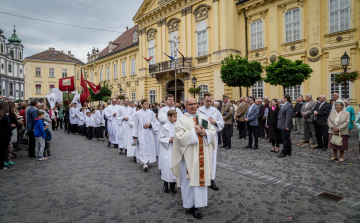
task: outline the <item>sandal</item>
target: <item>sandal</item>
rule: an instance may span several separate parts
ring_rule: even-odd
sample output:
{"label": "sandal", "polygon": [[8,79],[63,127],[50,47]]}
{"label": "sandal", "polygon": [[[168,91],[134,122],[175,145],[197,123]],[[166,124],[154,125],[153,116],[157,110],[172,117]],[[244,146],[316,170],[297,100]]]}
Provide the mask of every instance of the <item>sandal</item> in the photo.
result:
{"label": "sandal", "polygon": [[339,161],[340,162],[344,162],[344,158],[340,158]]}
{"label": "sandal", "polygon": [[329,159],[332,161],[337,160],[338,160],[338,157],[333,157]]}
{"label": "sandal", "polygon": [[271,150],[270,152],[275,152],[275,150]]}

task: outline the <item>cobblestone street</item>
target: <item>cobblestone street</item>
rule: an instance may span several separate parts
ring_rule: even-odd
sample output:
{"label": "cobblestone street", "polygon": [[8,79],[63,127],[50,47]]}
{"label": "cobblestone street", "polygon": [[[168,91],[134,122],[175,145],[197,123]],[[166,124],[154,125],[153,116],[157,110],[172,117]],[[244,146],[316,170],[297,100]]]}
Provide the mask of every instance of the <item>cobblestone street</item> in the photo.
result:
{"label": "cobblestone street", "polygon": [[[208,222],[360,222],[360,216],[360,166],[358,146],[358,131],[351,131],[350,150],[345,153],[345,163],[330,161],[332,151],[315,150],[309,144],[301,145],[299,142],[303,136],[292,134],[293,146],[293,156],[280,159],[276,154],[270,153],[271,145],[261,138],[258,150],[242,149],[248,141],[232,138],[232,150],[219,149],[216,183],[220,187],[219,191],[208,190],[208,207],[200,209],[203,215],[203,220],[194,219],[190,212],[182,208],[180,189],[177,194],[164,193],[157,164],[151,164],[147,173],[143,171],[140,164],[135,164],[129,156],[119,155],[117,149],[106,147],[107,142],[89,141],[83,137],[65,134],[62,130],[54,132],[51,144],[52,159],[41,162],[27,157],[26,145],[20,145],[21,150],[13,161],[17,163],[11,170],[0,172],[1,203],[0,222]],[[323,191],[331,192],[347,198],[338,203],[314,196]]]}

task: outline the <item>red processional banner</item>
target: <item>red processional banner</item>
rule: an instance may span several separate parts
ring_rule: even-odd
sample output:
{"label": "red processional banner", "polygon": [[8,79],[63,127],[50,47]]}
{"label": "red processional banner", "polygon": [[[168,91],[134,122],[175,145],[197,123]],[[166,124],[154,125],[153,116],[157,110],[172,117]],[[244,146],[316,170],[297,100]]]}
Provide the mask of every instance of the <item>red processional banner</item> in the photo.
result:
{"label": "red processional banner", "polygon": [[83,78],[83,76],[81,73],[81,91],[79,92],[80,94],[80,101],[82,105],[90,96],[90,94],[85,81]]}
{"label": "red processional banner", "polygon": [[62,91],[70,91],[70,92],[75,90],[75,82],[74,77],[67,77],[65,78],[59,79],[59,90]]}

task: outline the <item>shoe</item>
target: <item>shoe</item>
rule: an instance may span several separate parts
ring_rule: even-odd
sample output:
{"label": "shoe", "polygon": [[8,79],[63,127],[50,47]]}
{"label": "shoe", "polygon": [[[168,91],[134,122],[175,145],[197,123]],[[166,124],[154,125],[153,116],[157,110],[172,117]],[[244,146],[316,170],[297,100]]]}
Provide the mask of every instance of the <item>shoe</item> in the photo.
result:
{"label": "shoe", "polygon": [[110,144],[110,140],[107,145],[107,147],[110,147],[111,143]]}
{"label": "shoe", "polygon": [[7,166],[4,167],[0,170],[7,171],[5,170],[10,170],[10,167],[5,167]]}
{"label": "shoe", "polygon": [[344,162],[344,158],[340,158],[339,161],[340,162]]}
{"label": "shoe", "polygon": [[255,145],[251,148],[254,149],[258,149],[258,146]]}
{"label": "shoe", "polygon": [[309,143],[309,141],[303,140],[299,143]]}
{"label": "shoe", "polygon": [[114,148],[118,148],[118,144],[114,144]]}
{"label": "shoe", "polygon": [[49,158],[46,158],[44,155],[43,158],[44,160],[48,160],[47,159]]}
{"label": "shoe", "polygon": [[300,132],[296,132],[295,134],[302,134]]}
{"label": "shoe", "polygon": [[227,146],[223,145],[219,148],[225,148]]}
{"label": "shoe", "polygon": [[275,152],[275,150],[271,150],[270,152]]}
{"label": "shoe", "polygon": [[135,155],[133,158],[134,163],[135,162],[137,161]]}
{"label": "shoe", "polygon": [[274,153],[278,153],[280,151],[274,151]]}
{"label": "shoe", "polygon": [[4,166],[7,167],[10,165],[8,163],[4,161]]}
{"label": "shoe", "polygon": [[170,191],[173,193],[177,193],[176,184],[176,182],[172,182],[171,184],[170,182]]}
{"label": "shoe", "polygon": [[67,134],[70,134],[70,132],[67,132]]}
{"label": "shoe", "polygon": [[217,187],[214,181],[215,180],[211,180],[211,186],[208,187],[216,191],[220,190],[219,189],[219,187]]}
{"label": "shoe", "polygon": [[226,147],[224,148],[226,149],[230,149],[232,148],[228,146]]}
{"label": "shoe", "polygon": [[248,148],[252,148],[252,146],[250,145],[248,145],[244,147],[245,149]]}
{"label": "shoe", "polygon": [[47,157],[48,159],[53,157],[54,156],[50,155]]}
{"label": "shoe", "polygon": [[15,165],[16,163],[11,161],[11,159],[9,162],[6,163],[10,165]]}
{"label": "shoe", "polygon": [[198,208],[192,207],[194,208],[190,208],[190,210],[193,216],[194,217],[198,219],[201,219],[202,217],[202,215]]}
{"label": "shoe", "polygon": [[165,193],[168,193],[169,191],[168,184],[169,183],[164,181],[164,184],[163,189]]}
{"label": "shoe", "polygon": [[120,149],[119,154],[122,154],[123,153],[123,149]]}
{"label": "shoe", "polygon": [[321,151],[327,151],[327,148],[325,147],[321,149],[323,150]]}
{"label": "shoe", "polygon": [[277,157],[281,158],[286,157],[286,155],[282,153]]}
{"label": "shoe", "polygon": [[339,159],[337,157],[333,157],[329,159],[332,161],[337,160]]}
{"label": "shoe", "polygon": [[125,154],[127,154],[127,149],[125,149]]}
{"label": "shoe", "polygon": [[324,147],[316,146],[315,145],[314,149],[322,149]]}
{"label": "shoe", "polygon": [[39,161],[44,161],[44,158],[42,157],[37,159]]}
{"label": "shoe", "polygon": [[146,171],[148,170],[148,165],[147,164],[143,164],[143,170]]}

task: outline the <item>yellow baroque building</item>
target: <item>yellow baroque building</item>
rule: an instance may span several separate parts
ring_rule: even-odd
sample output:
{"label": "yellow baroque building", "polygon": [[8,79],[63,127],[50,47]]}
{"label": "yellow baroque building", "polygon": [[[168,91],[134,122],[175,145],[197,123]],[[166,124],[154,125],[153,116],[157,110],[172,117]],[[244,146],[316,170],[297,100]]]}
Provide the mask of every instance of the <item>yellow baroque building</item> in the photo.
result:
{"label": "yellow baroque building", "polygon": [[[222,99],[223,93],[236,100],[240,95],[239,88],[227,87],[220,78],[221,60],[233,53],[248,57],[250,61],[256,60],[266,66],[275,61],[280,56],[293,60],[302,60],[314,70],[310,78],[301,85],[286,90],[293,98],[310,93],[315,98],[323,93],[329,98],[333,92],[338,92],[343,99],[346,95],[357,103],[360,93],[357,89],[360,82],[349,83],[347,88],[333,83],[334,74],[343,71],[340,60],[345,51],[350,57],[349,71],[360,70],[359,40],[360,36],[360,16],[357,12],[360,8],[360,2],[355,0],[242,0],[238,1],[220,0],[144,0],[133,19],[135,26],[127,31],[100,52],[94,48],[92,54],[88,54],[88,63],[84,66],[87,79],[91,79],[95,83],[106,80],[110,81],[114,97],[121,93],[132,99],[148,98],[151,102],[164,100],[166,94],[171,93],[177,95],[177,102],[191,96],[188,90],[193,86],[191,80],[194,76],[197,80],[196,86],[201,88],[202,93],[196,97],[201,100],[203,92],[210,91],[216,99]],[[281,86],[271,86],[263,82],[259,82],[249,89],[242,88],[242,95],[252,95],[257,97],[268,96],[272,98],[282,97],[283,90]],[[175,70],[177,74],[177,90],[175,93]],[[177,58],[171,61],[167,55]],[[148,63],[143,57],[151,59]]]}

